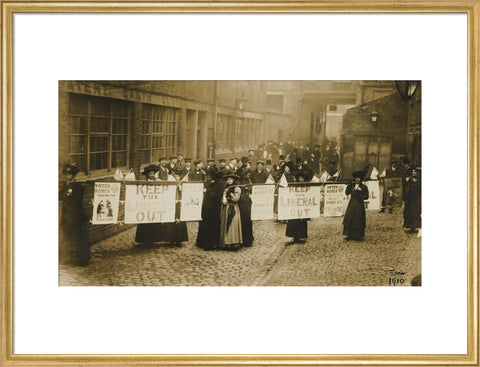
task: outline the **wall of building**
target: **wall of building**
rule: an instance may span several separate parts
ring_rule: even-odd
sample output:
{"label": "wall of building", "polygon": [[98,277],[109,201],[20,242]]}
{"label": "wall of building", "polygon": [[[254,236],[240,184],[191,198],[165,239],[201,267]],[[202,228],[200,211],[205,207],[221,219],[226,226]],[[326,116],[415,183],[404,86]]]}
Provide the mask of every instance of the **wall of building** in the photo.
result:
{"label": "wall of building", "polygon": [[[343,121],[341,135],[341,162],[343,177],[349,177],[354,170],[363,169],[369,163],[380,171],[389,165],[390,160],[399,158],[407,155],[408,105],[397,92],[385,97],[347,110]],[[377,111],[378,117],[377,122],[372,122],[372,111]]]}

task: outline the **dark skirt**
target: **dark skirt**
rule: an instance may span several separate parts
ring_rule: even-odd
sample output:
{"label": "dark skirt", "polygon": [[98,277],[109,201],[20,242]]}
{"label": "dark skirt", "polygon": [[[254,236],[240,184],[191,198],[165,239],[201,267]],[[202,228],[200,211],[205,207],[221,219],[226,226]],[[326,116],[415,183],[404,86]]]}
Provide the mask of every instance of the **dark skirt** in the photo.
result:
{"label": "dark skirt", "polygon": [[178,243],[188,241],[188,236],[187,227],[185,222],[180,222],[176,223],[172,222],[173,223],[158,223],[138,224],[135,239],[135,241],[140,243],[151,244],[157,242],[163,242]]}
{"label": "dark skirt", "polygon": [[353,239],[361,239],[365,236],[366,218],[365,210],[363,202],[357,202],[351,199],[350,199],[345,216],[343,222],[344,227],[343,234]]}
{"label": "dark skirt", "polygon": [[247,246],[251,245],[254,240],[253,233],[253,229],[251,217],[251,212],[252,200],[248,194],[243,194],[239,201],[238,205],[239,205],[241,221],[242,233],[243,244]]}
{"label": "dark skirt", "polygon": [[87,223],[85,222],[77,222],[73,223],[65,224],[61,226],[61,240],[63,241],[66,248],[66,254],[62,254],[62,258],[61,261],[66,260],[71,260],[78,264],[86,264],[91,258],[91,254]]}
{"label": "dark skirt", "polygon": [[286,234],[287,237],[291,237],[300,239],[301,238],[307,238],[308,236],[308,232],[307,219],[296,219],[287,221]]}

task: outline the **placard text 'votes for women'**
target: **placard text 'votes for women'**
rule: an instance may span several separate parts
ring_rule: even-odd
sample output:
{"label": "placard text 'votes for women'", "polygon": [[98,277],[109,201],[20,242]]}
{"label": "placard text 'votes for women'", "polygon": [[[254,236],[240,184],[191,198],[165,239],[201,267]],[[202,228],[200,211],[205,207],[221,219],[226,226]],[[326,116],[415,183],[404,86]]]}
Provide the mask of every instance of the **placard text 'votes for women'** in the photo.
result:
{"label": "placard text 'votes for women'", "polygon": [[268,220],[274,218],[274,199],[275,185],[253,185],[251,197],[252,201],[251,216],[251,220]]}
{"label": "placard text 'votes for women'", "polygon": [[129,224],[142,223],[158,223],[175,222],[175,216],[176,185],[154,184],[126,184],[125,223]]}
{"label": "placard text 'votes for women'", "polygon": [[320,217],[320,210],[321,186],[290,186],[285,188],[279,188],[278,207],[278,219],[281,220],[308,218],[315,218]]}
{"label": "placard text 'votes for women'", "polygon": [[99,182],[95,182],[94,191],[92,223],[93,225],[102,224],[113,224],[117,223],[118,217],[120,190],[120,183]]}

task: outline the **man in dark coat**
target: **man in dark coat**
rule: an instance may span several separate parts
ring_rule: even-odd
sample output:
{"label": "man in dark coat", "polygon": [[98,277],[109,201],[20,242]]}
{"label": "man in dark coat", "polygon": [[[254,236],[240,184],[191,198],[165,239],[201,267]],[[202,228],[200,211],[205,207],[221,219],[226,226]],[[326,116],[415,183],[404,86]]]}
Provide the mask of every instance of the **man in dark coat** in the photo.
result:
{"label": "man in dark coat", "polygon": [[[159,159],[159,163],[157,175],[158,179],[163,181],[167,181],[168,179],[169,171],[167,165],[167,161],[165,157],[160,157]],[[150,171],[143,171],[146,172],[152,172]]]}
{"label": "man in dark coat", "polygon": [[368,200],[369,194],[367,186],[362,183],[363,176],[362,171],[354,171],[353,174],[354,179],[353,182],[348,184],[345,193],[347,195],[351,195],[343,221],[344,229],[343,234],[347,236],[345,240],[351,240],[362,241],[365,235],[366,219],[364,200]]}
{"label": "man in dark coat", "polygon": [[252,171],[245,169],[240,179],[241,185],[246,185],[242,191],[240,199],[238,203],[240,212],[241,219],[242,235],[243,244],[246,248],[252,246],[253,240],[253,229],[251,217],[251,213],[252,201],[250,197],[251,191],[252,190],[251,186],[252,182],[250,176]]}
{"label": "man in dark coat", "polygon": [[202,183],[206,181],[206,175],[204,171],[203,170],[203,161],[201,160],[197,160],[193,163],[195,164],[195,168],[191,171],[189,172],[188,177],[188,181],[191,182],[202,182]]}
{"label": "man in dark coat", "polygon": [[193,170],[191,166],[192,159],[190,158],[185,158],[184,163],[184,168],[181,174],[180,173],[180,178],[183,179],[184,179],[186,175],[188,180],[188,177],[189,173]]}
{"label": "man in dark coat", "polygon": [[256,168],[251,174],[251,177],[252,183],[257,184],[264,184],[268,177],[268,173],[264,170],[264,162],[262,161],[257,161]]}

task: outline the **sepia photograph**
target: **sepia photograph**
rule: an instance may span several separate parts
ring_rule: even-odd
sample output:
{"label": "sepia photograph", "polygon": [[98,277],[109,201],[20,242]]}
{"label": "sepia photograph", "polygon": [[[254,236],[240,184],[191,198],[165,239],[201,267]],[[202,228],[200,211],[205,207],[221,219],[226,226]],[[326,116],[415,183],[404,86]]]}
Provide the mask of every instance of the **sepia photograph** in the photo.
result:
{"label": "sepia photograph", "polygon": [[104,81],[61,80],[59,86],[59,286],[421,286],[422,169],[421,80],[260,80]]}

